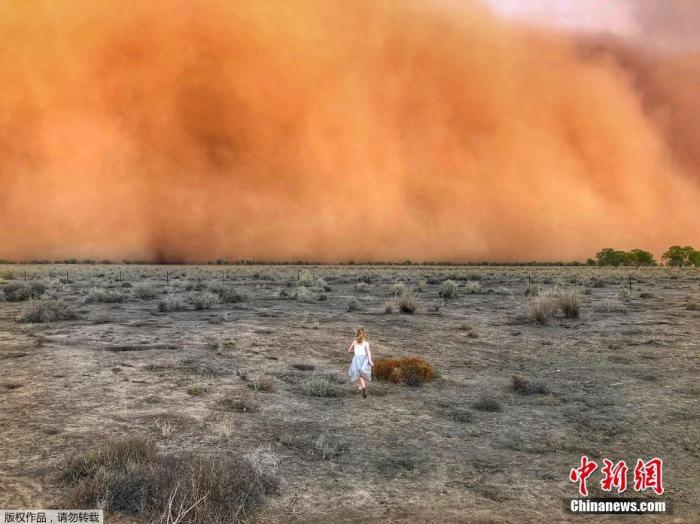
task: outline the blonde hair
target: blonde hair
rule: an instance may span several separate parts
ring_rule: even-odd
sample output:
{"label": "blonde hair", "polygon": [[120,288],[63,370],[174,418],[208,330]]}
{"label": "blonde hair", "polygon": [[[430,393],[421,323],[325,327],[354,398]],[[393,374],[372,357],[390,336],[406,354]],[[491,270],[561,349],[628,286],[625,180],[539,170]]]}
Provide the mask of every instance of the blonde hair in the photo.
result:
{"label": "blonde hair", "polygon": [[363,342],[367,337],[367,333],[365,329],[363,328],[358,328],[356,331],[356,340],[359,342]]}

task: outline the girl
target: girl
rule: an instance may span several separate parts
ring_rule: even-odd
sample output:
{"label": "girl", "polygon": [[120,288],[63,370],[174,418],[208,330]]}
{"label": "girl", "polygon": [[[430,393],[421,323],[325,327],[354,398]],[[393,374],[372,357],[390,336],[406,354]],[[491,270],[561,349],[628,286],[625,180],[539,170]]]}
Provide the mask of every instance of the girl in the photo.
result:
{"label": "girl", "polygon": [[364,328],[359,328],[356,332],[356,338],[349,347],[348,352],[354,354],[348,373],[353,383],[358,382],[358,389],[362,391],[363,400],[367,398],[366,387],[366,382],[371,381],[371,377],[373,364],[372,357],[369,345],[367,341],[367,334]]}

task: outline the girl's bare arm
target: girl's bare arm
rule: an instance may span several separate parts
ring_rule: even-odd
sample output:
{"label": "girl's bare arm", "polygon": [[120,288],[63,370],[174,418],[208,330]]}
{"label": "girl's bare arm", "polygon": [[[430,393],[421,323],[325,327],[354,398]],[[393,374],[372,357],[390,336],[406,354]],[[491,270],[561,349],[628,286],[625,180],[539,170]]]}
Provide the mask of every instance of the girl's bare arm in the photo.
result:
{"label": "girl's bare arm", "polygon": [[354,352],[353,351],[354,344],[354,340],[353,343],[351,343],[349,347],[347,352],[350,353]]}

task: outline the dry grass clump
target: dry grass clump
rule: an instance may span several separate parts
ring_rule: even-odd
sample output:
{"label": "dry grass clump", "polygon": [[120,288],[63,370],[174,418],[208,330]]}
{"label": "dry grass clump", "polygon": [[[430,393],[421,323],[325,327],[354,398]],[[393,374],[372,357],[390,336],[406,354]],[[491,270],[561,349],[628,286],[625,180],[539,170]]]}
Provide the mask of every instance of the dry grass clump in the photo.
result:
{"label": "dry grass clump", "polygon": [[691,311],[700,311],[700,304],[694,297],[688,296],[686,299],[685,309]]}
{"label": "dry grass clump", "polygon": [[192,304],[195,310],[202,310],[209,309],[220,301],[218,295],[209,291],[199,291],[197,292],[192,292],[188,295],[187,299],[190,304]]}
{"label": "dry grass clump", "polygon": [[304,287],[298,287],[294,295],[293,299],[303,303],[310,303],[315,301],[314,295],[312,293],[308,288]]}
{"label": "dry grass clump", "polygon": [[191,454],[167,455],[160,453],[151,441],[137,437],[100,442],[86,454],[82,454],[70,461],[60,478],[71,486],[71,493],[64,505],[76,507],[97,507],[103,505],[107,511],[124,514],[148,521],[189,524],[246,522],[267,494],[277,493],[279,482],[274,468],[253,456],[243,457],[233,454],[205,457]]}
{"label": "dry grass clump", "polygon": [[549,387],[540,382],[532,382],[523,375],[519,373],[515,373],[512,377],[512,386],[513,390],[522,395],[539,394],[543,394],[548,395],[552,393]]}
{"label": "dry grass clump", "polygon": [[396,299],[396,303],[401,313],[410,314],[414,314],[418,308],[418,304],[416,299],[410,292],[406,292],[406,293],[400,296]]}
{"label": "dry grass clump", "polygon": [[246,295],[233,288],[221,283],[213,283],[208,285],[208,290],[218,296],[219,301],[226,303],[239,303],[244,302],[248,299]]}
{"label": "dry grass clump", "polygon": [[540,324],[546,324],[550,319],[554,317],[560,306],[560,304],[558,296],[550,291],[540,293],[538,296],[533,297],[530,303],[530,315],[533,320]]}
{"label": "dry grass clump", "polygon": [[397,282],[391,287],[391,291],[392,295],[396,298],[401,297],[407,294],[408,293],[408,289],[406,285],[402,282],[401,281]]}
{"label": "dry grass clump", "polygon": [[192,396],[201,396],[207,393],[209,389],[205,386],[200,384],[196,384],[188,387],[187,392]]}
{"label": "dry grass clump", "polygon": [[423,358],[417,357],[402,357],[398,358],[384,357],[375,360],[373,369],[373,373],[377,378],[395,383],[406,382],[410,382],[414,385],[419,385],[437,378],[439,374],[431,364]]}
{"label": "dry grass clump", "polygon": [[184,311],[188,309],[187,304],[183,296],[176,294],[169,294],[161,300],[158,305],[158,310],[162,312],[171,312]]}
{"label": "dry grass clump", "polygon": [[21,313],[17,318],[17,322],[28,323],[46,323],[60,321],[74,320],[78,318],[77,314],[69,309],[63,301],[53,300],[39,301],[30,303]]}
{"label": "dry grass clump", "polygon": [[561,291],[558,293],[559,305],[563,313],[566,318],[580,318],[580,301],[579,294],[576,290],[570,289]]}
{"label": "dry grass clump", "polygon": [[357,282],[354,286],[355,291],[360,293],[364,293],[368,291],[369,291],[370,287],[368,283],[364,282]]}
{"label": "dry grass clump", "polygon": [[245,399],[233,399],[227,398],[221,401],[221,405],[225,410],[238,412],[243,413],[256,413],[259,409],[257,405]]}
{"label": "dry grass clump", "polygon": [[331,460],[345,452],[348,446],[333,436],[324,433],[319,435],[315,438],[301,435],[289,434],[282,435],[279,439],[280,443],[288,448],[296,450],[312,458],[323,460]]}
{"label": "dry grass clump", "polygon": [[443,281],[440,285],[438,292],[439,296],[444,299],[447,300],[454,298],[456,294],[458,286],[456,282],[450,279]]}
{"label": "dry grass clump", "polygon": [[345,392],[345,389],[338,387],[333,379],[327,375],[321,374],[313,374],[302,382],[300,386],[301,392],[305,395],[315,397],[322,397],[327,398],[344,396]]}
{"label": "dry grass clump", "polygon": [[357,311],[361,309],[361,306],[358,300],[354,298],[353,298],[348,301],[347,306],[347,311],[350,312]]}
{"label": "dry grass clump", "polygon": [[119,303],[123,302],[128,298],[125,294],[115,291],[94,287],[89,290],[85,301],[88,303]]}
{"label": "dry grass clump", "polygon": [[45,293],[47,288],[46,285],[41,282],[32,282],[28,284],[10,283],[5,285],[2,290],[2,297],[9,302],[17,302],[40,298]]}
{"label": "dry grass clump", "polygon": [[466,282],[465,287],[465,291],[468,293],[473,294],[477,294],[481,293],[481,284],[478,282],[471,280],[470,280]]}
{"label": "dry grass clump", "polygon": [[308,287],[312,287],[315,281],[314,277],[308,270],[304,270],[299,273],[297,281],[297,286]]}
{"label": "dry grass clump", "polygon": [[262,378],[257,380],[254,380],[248,383],[248,387],[254,391],[269,392],[274,392],[274,383],[272,379],[266,378]]}
{"label": "dry grass clump", "polygon": [[143,300],[148,300],[156,298],[159,294],[157,289],[155,285],[151,283],[145,283],[144,282],[135,284],[132,288],[132,294],[135,298]]}

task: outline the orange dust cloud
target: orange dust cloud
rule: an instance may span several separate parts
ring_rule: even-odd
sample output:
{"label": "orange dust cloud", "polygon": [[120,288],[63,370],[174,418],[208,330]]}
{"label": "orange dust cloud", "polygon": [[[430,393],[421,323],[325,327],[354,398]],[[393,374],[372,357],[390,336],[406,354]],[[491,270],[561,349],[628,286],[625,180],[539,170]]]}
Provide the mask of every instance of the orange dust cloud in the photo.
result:
{"label": "orange dust cloud", "polygon": [[0,87],[0,258],[19,259],[95,258],[200,261],[214,258],[272,260],[565,260],[586,258],[605,246],[662,250],[672,243],[700,245],[700,56],[691,49],[655,51],[600,38],[529,27],[499,18],[480,3],[388,1],[229,1],[5,0],[0,7]]}

